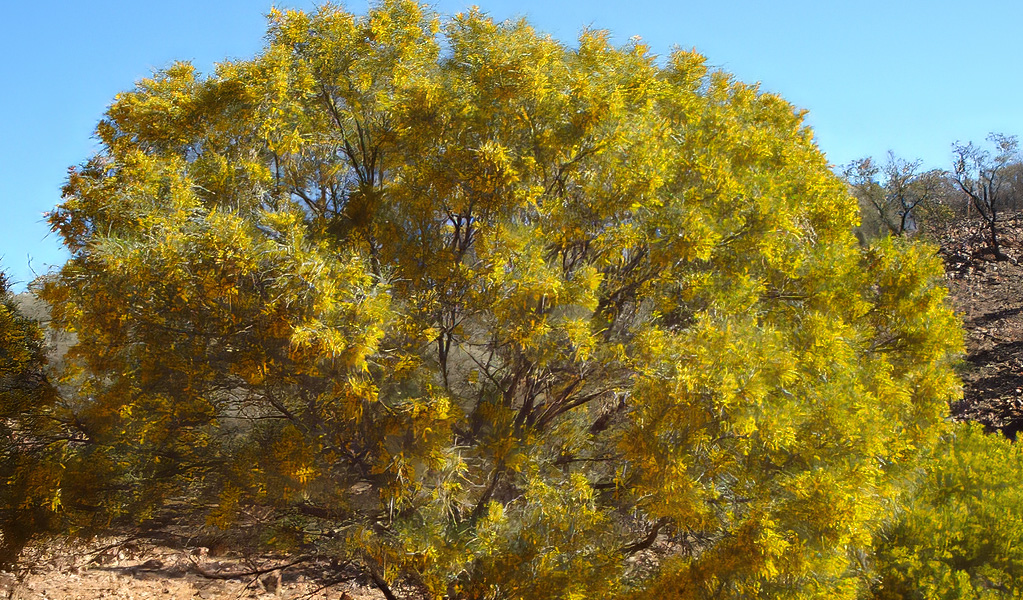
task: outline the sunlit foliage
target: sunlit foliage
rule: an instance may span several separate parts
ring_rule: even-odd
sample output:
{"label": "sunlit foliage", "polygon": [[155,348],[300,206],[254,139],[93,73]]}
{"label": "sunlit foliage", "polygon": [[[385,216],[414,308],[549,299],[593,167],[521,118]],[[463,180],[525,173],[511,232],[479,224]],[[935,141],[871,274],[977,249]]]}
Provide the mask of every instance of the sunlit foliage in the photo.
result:
{"label": "sunlit foliage", "polygon": [[262,542],[282,548],[301,546],[356,561],[387,595],[400,579],[437,598],[855,597],[871,583],[862,558],[911,476],[910,462],[934,441],[957,383],[949,366],[960,345],[958,324],[946,305],[934,250],[892,239],[862,251],[853,236],[858,206],[827,166],[799,112],[780,98],[708,68],[700,55],[680,50],[658,60],[638,41],[616,48],[603,31],[584,31],[572,49],[520,22],[496,23],[476,10],[442,20],[414,2],[392,0],[359,17],[329,5],[312,14],[273,11],[266,49],[254,60],[223,63],[207,78],[178,63],[117,97],[98,129],[102,150],[69,177],[63,202],[50,217],[73,257],[43,292],[59,325],[79,335],[63,375],[62,421],[73,431],[51,476],[61,500],[52,507],[63,527],[91,532],[114,520],[146,519],[172,498],[205,511],[209,525],[257,531]]}
{"label": "sunlit foliage", "polygon": [[914,499],[893,525],[884,529],[877,547],[877,581],[874,586],[874,597],[880,599],[988,599],[1019,598],[1023,592],[1023,491],[1023,451],[1003,437],[985,435],[978,424],[962,424],[942,440]]}

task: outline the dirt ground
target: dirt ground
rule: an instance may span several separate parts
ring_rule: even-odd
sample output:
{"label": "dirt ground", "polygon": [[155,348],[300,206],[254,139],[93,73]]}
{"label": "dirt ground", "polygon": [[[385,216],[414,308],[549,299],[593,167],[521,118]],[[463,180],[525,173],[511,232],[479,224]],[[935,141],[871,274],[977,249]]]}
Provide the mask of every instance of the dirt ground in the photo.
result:
{"label": "dirt ground", "polygon": [[238,599],[379,600],[384,596],[359,578],[359,573],[340,565],[276,556],[245,557],[229,550],[196,546],[177,548],[155,542],[121,537],[94,541],[88,544],[49,545],[44,551],[38,548],[28,550],[22,562],[24,569],[18,573],[0,572],[0,598],[19,600],[133,600]]}

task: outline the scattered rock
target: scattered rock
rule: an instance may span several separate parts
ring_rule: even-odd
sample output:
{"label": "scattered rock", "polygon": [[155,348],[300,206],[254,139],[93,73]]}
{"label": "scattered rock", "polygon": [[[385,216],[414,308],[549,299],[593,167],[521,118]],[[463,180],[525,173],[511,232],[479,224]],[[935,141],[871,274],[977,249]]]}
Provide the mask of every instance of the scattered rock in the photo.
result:
{"label": "scattered rock", "polygon": [[964,388],[964,398],[951,406],[955,419],[978,421],[990,430],[999,430],[1012,439],[1023,429],[1023,405],[1019,400],[1023,386],[1023,270],[1019,263],[1023,256],[1023,214],[1007,215],[1000,224],[1000,239],[1009,260],[997,261],[983,251],[986,243],[980,223],[962,222],[939,235],[952,304],[963,319],[967,334],[965,364],[962,373]]}

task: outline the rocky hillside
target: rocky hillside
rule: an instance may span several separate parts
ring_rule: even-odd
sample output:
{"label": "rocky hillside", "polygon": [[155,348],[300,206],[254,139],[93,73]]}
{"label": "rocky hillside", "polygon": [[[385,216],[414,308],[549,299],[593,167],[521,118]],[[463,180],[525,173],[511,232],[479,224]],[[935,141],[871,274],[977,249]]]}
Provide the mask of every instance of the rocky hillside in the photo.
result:
{"label": "rocky hillside", "polygon": [[960,371],[964,382],[964,398],[951,407],[953,416],[958,419],[979,421],[992,430],[998,429],[1014,440],[1018,431],[1023,430],[1023,265],[1023,214],[1017,214],[1005,219],[1001,226],[1001,238],[1008,261],[998,261],[987,251],[980,222],[968,222],[951,229],[939,238],[952,302],[962,316],[967,334],[967,354]]}

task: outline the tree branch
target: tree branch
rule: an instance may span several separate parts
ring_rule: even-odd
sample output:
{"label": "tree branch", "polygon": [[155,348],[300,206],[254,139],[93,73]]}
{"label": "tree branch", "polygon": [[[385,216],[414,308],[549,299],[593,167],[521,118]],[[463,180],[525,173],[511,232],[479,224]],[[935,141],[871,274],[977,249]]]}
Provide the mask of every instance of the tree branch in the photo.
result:
{"label": "tree branch", "polygon": [[629,556],[639,551],[649,548],[656,540],[660,531],[669,521],[668,517],[663,517],[656,522],[651,530],[643,539],[623,547],[620,552],[625,556]]}

